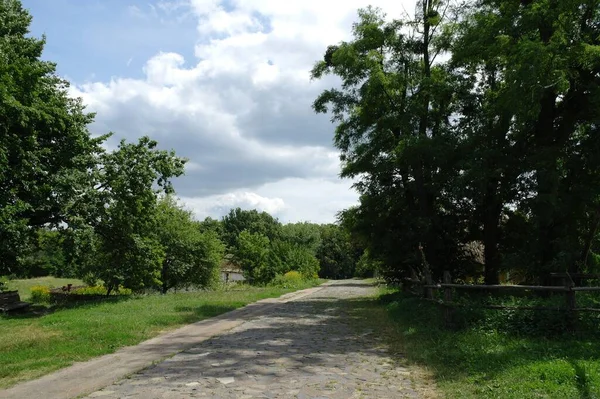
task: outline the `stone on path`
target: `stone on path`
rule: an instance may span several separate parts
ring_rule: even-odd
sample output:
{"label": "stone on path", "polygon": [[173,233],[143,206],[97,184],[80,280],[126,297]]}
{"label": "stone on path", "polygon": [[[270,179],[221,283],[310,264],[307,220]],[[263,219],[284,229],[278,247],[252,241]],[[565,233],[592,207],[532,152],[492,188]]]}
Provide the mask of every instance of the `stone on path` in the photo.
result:
{"label": "stone on path", "polygon": [[355,280],[337,282],[307,296],[271,307],[263,313],[256,315],[229,331],[202,342],[196,346],[95,393],[89,397],[157,399],[162,398],[257,398],[338,399],[361,398],[394,399],[419,397],[412,387],[410,372],[390,356],[377,338],[377,333],[353,319],[351,313],[352,301],[372,294],[374,289],[371,285]]}

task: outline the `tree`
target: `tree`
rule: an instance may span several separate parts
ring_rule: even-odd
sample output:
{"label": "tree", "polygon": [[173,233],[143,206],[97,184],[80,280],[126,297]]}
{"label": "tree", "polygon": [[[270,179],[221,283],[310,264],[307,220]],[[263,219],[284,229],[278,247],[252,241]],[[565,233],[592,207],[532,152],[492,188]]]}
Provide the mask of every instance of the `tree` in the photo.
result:
{"label": "tree", "polygon": [[298,271],[304,278],[313,278],[317,277],[320,267],[319,262],[315,256],[315,251],[310,246],[302,245],[291,241],[277,240],[271,243],[271,249],[278,260],[277,264],[281,266],[279,273],[280,274],[290,271]]}
{"label": "tree", "polygon": [[240,207],[230,210],[229,214],[223,217],[222,223],[223,229],[223,237],[225,243],[229,249],[235,249],[238,244],[238,238],[241,232],[245,230],[249,232],[266,236],[270,240],[276,239],[280,233],[281,224],[269,214],[265,212],[259,212],[256,210],[242,210]]}
{"label": "tree", "polygon": [[211,284],[218,275],[219,268],[224,252],[224,246],[214,231],[200,232],[190,212],[178,206],[175,200],[170,196],[165,196],[159,199],[157,214],[157,235],[164,252],[160,277],[162,293],[166,293],[170,289],[190,285],[205,287]]}
{"label": "tree", "polygon": [[356,263],[360,254],[356,252],[351,243],[350,235],[338,225],[331,224],[329,225],[323,225],[321,231],[321,242],[316,255],[320,265],[319,276],[323,278],[337,279],[341,279],[353,277],[355,272]]}
{"label": "tree", "polygon": [[234,254],[236,261],[240,264],[246,278],[250,280],[252,283],[263,284],[270,282],[277,275],[282,273],[284,267],[278,258],[271,249],[269,237],[259,233],[254,233],[244,230],[239,235],[237,242],[237,246]]}
{"label": "tree", "polygon": [[183,173],[185,160],[177,157],[174,153],[156,149],[157,143],[144,136],[137,144],[127,143],[123,140],[116,151],[101,156],[95,173],[97,184],[86,192],[72,207],[78,210],[69,222],[69,227],[73,232],[74,241],[95,252],[91,260],[86,253],[78,273],[83,277],[99,279],[103,281],[109,293],[120,285],[133,290],[139,290],[159,286],[165,253],[157,233],[159,229],[157,196],[161,192],[168,194],[174,192],[170,179]]}
{"label": "tree", "polygon": [[314,255],[319,247],[321,239],[320,235],[321,233],[321,226],[317,224],[305,222],[300,222],[296,223],[291,223],[283,225],[281,229],[281,240],[285,241],[305,249],[310,253]]}
{"label": "tree", "polygon": [[19,261],[29,249],[37,227],[48,225],[58,225],[65,220],[65,205],[80,193],[81,188],[87,184],[84,171],[93,167],[96,155],[101,151],[100,144],[106,137],[91,138],[87,128],[94,115],[85,113],[81,100],[70,98],[67,91],[68,83],[57,76],[55,63],[40,60],[46,39],[38,39],[28,36],[31,17],[18,0],[0,0],[0,222],[0,274],[19,273]]}
{"label": "tree", "polygon": [[358,179],[355,187],[360,195],[360,206],[355,218],[356,228],[363,231],[362,238],[390,266],[389,273],[401,276],[431,264],[435,275],[440,276],[443,268],[457,264],[458,240],[464,234],[462,225],[457,223],[454,209],[458,201],[445,195],[457,173],[457,138],[453,129],[454,95],[462,90],[444,63],[434,64],[436,56],[448,48],[451,32],[443,16],[448,7],[445,1],[425,0],[420,2],[416,18],[386,22],[381,11],[371,8],[359,10],[359,21],[353,25],[353,40],[328,47],[323,59],[312,69],[312,77],[318,80],[330,73],[342,79],[341,87],[325,90],[315,101],[313,107],[319,113],[331,112],[336,126],[334,143],[341,152],[342,176]]}
{"label": "tree", "polygon": [[[527,230],[526,239],[519,243],[509,239],[515,231],[505,232],[506,244],[500,243],[512,261],[517,253],[522,263],[527,263],[534,280],[544,279],[550,271],[578,271],[586,265],[585,259],[592,250],[598,223],[598,163],[589,156],[598,148],[597,126],[600,73],[600,11],[597,1],[533,1],[509,2],[487,0],[475,2],[463,23],[461,33],[454,50],[454,58],[459,65],[471,69],[472,75],[483,70],[487,86],[487,104],[492,104],[493,115],[498,116],[496,126],[486,126],[485,144],[502,157],[493,155],[487,179],[491,184],[493,194],[487,205],[497,215],[497,208],[511,202],[512,207],[503,211],[507,218],[519,218],[519,223],[506,223]],[[486,263],[493,261],[487,254],[489,250],[497,251],[493,245],[486,246]],[[519,195],[504,195],[515,186]]]}
{"label": "tree", "polygon": [[213,232],[221,239],[224,237],[223,224],[220,220],[211,218],[212,217],[206,217],[203,221],[197,222],[197,226],[199,230],[204,233]]}
{"label": "tree", "polygon": [[74,271],[66,266],[63,248],[63,236],[59,230],[52,230],[44,228],[38,228],[35,233],[35,239],[31,246],[31,248],[21,260],[21,271],[25,277],[35,277],[51,275],[57,277],[74,277]]}

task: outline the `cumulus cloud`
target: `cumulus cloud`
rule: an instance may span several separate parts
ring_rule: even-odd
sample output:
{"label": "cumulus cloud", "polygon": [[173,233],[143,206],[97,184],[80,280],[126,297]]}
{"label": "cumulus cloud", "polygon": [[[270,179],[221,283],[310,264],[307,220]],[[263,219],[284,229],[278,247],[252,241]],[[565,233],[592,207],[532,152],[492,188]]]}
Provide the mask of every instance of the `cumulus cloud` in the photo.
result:
{"label": "cumulus cloud", "polygon": [[[152,13],[163,12],[162,18],[179,18],[192,16],[197,19],[197,41],[194,49],[195,59],[185,59],[183,55],[164,48],[144,63],[143,78],[114,77],[109,81],[88,82],[73,86],[72,94],[83,98],[89,109],[99,113],[92,128],[94,133],[116,131],[115,140],[126,138],[132,140],[146,134],[158,140],[160,145],[190,159],[185,176],[174,183],[182,200],[201,217],[222,215],[232,207],[255,208],[269,212],[286,220],[333,221],[336,212],[356,202],[356,194],[350,190],[351,182],[338,180],[339,162],[337,153],[331,144],[333,128],[327,116],[313,114],[311,104],[321,90],[336,83],[333,78],[322,82],[310,82],[309,72],[315,61],[321,58],[326,46],[349,38],[351,25],[356,18],[356,10],[369,4],[362,0],[348,0],[343,2],[259,0],[191,0],[163,1],[154,2],[149,9]],[[381,5],[392,16],[403,12],[402,2],[374,0],[370,4]],[[144,16],[144,10],[131,6],[130,13],[137,18]]]}

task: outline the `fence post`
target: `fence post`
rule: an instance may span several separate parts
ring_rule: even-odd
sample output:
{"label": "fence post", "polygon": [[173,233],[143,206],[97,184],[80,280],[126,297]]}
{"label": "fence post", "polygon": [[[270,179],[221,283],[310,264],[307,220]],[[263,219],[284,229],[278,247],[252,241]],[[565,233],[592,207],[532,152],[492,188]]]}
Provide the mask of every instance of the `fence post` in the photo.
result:
{"label": "fence post", "polygon": [[577,318],[576,305],[576,291],[571,290],[575,285],[573,280],[569,277],[564,279],[566,291],[565,290],[566,306],[566,315],[567,327],[569,331],[574,331],[576,327]]}
{"label": "fence post", "polygon": [[433,284],[431,273],[428,267],[425,270],[425,282],[428,286],[430,286],[425,289],[425,295],[427,299],[433,299],[433,288],[431,288],[431,284],[432,286]]}
{"label": "fence post", "polygon": [[[444,317],[445,323],[447,328],[451,327],[453,323],[452,318],[453,320],[452,296],[452,287],[444,287]],[[444,271],[443,276],[443,280],[444,284],[451,284],[451,276],[449,271]]]}

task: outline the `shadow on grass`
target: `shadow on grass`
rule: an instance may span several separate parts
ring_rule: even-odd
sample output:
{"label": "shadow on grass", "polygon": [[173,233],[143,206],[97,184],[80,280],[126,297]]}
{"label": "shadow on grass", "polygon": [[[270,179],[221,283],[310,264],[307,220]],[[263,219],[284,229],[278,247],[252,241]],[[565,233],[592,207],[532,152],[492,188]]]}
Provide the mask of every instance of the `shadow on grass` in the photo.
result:
{"label": "shadow on grass", "polygon": [[426,366],[433,371],[437,380],[456,383],[464,383],[463,387],[478,393],[474,387],[492,386],[489,397],[494,397],[493,389],[505,389],[494,385],[506,383],[522,384],[525,397],[547,397],[575,397],[568,393],[576,391],[581,399],[597,397],[600,390],[598,376],[586,369],[585,362],[600,362],[600,341],[596,336],[586,335],[575,336],[567,333],[550,336],[536,335],[519,335],[494,331],[486,327],[484,322],[452,331],[443,327],[443,317],[438,306],[400,293],[381,295],[379,304],[373,303],[364,312],[373,314],[375,306],[386,310],[392,333],[388,338],[391,346],[397,348],[410,362]]}
{"label": "shadow on grass", "polygon": [[203,305],[195,306],[178,306],[174,308],[175,312],[180,313],[187,313],[190,315],[186,317],[184,319],[184,323],[192,323],[201,320],[218,316],[237,309],[239,307],[232,305],[206,304]]}
{"label": "shadow on grass", "polygon": [[49,305],[33,304],[27,308],[7,313],[0,316],[0,319],[32,319],[42,317],[62,310],[82,308],[88,308],[109,303],[116,303],[134,299],[134,296],[126,296],[123,295],[119,296],[110,296],[105,298],[99,299],[80,301],[58,303]]}

